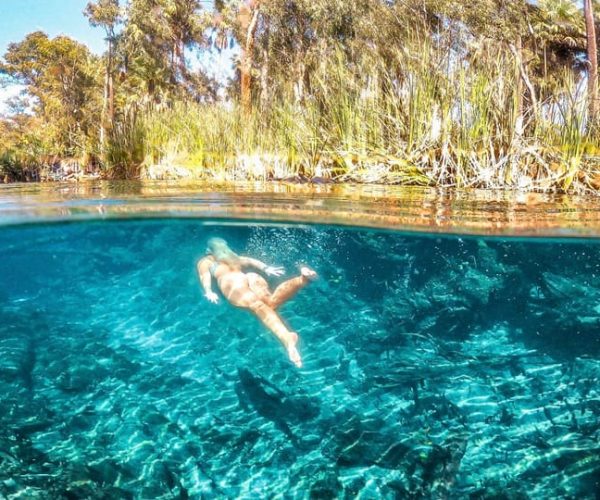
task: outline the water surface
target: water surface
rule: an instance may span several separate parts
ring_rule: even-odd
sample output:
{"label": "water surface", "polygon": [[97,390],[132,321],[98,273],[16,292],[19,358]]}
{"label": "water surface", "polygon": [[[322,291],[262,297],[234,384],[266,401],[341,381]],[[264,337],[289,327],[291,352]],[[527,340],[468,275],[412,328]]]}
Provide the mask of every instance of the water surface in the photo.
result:
{"label": "water surface", "polygon": [[96,219],[178,217],[259,221],[302,222],[423,232],[520,236],[600,237],[600,205],[598,196],[574,196],[520,192],[470,190],[445,190],[432,188],[360,185],[270,183],[184,183],[123,181],[56,184],[25,184],[0,186],[0,224],[9,224],[46,221],[64,221]]}
{"label": "water surface", "polygon": [[[44,211],[49,220],[58,220],[57,208],[69,222],[82,209],[85,222],[5,225],[0,232],[0,497],[22,498],[596,498],[600,489],[600,240],[587,238],[512,238],[427,234],[342,227],[338,224],[301,225],[216,218],[144,218],[126,219],[88,220],[99,203],[94,197],[51,201],[32,194],[30,210],[14,209],[20,222],[36,222]],[[248,312],[204,300],[194,269],[211,236],[225,237],[236,251],[285,267],[291,277],[302,263],[311,265],[321,277],[281,308],[281,316],[300,334],[304,368],[299,370],[289,363],[281,346]],[[248,199],[244,193],[237,199],[215,194],[219,210]],[[149,205],[129,194],[104,206]],[[180,206],[172,195],[161,195],[163,206]]]}

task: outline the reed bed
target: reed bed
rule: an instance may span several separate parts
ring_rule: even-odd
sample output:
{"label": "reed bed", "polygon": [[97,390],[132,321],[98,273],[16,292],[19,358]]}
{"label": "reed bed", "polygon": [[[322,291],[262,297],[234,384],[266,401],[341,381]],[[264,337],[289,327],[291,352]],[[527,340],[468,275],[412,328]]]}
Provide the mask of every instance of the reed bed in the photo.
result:
{"label": "reed bed", "polygon": [[310,91],[300,100],[293,100],[291,88],[282,88],[267,107],[256,103],[251,112],[244,112],[235,104],[177,102],[161,108],[150,108],[126,115],[114,132],[108,164],[120,175],[127,164],[127,175],[134,175],[131,165],[140,166],[141,175],[152,176],[158,166],[198,178],[259,179],[302,177],[343,181],[488,188],[515,188],[533,190],[583,191],[600,189],[599,135],[586,128],[586,94],[579,76],[570,71],[557,76],[551,89],[540,88],[534,101],[522,83],[515,58],[508,49],[483,62],[467,61],[448,50],[440,51],[423,41],[419,57],[411,57],[399,52],[392,61],[348,64],[341,51],[335,51],[312,71]]}

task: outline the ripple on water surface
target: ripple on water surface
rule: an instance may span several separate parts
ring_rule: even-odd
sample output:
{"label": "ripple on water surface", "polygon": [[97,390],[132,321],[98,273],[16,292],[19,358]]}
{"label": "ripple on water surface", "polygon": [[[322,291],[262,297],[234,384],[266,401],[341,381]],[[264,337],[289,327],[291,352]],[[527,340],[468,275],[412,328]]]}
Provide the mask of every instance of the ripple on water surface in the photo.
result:
{"label": "ripple on water surface", "polygon": [[[386,497],[517,498],[567,497],[592,498],[599,492],[600,462],[600,246],[596,240],[560,241],[431,237],[329,227],[207,224],[197,220],[153,220],[8,227],[0,230],[0,479],[0,496],[93,498],[105,495],[124,498],[225,497],[356,498]],[[283,349],[248,312],[203,300],[194,268],[210,236],[225,237],[236,251],[285,267],[292,276],[300,264],[310,264],[321,277],[282,307],[281,315],[300,334],[304,368],[297,370],[287,361]]]}

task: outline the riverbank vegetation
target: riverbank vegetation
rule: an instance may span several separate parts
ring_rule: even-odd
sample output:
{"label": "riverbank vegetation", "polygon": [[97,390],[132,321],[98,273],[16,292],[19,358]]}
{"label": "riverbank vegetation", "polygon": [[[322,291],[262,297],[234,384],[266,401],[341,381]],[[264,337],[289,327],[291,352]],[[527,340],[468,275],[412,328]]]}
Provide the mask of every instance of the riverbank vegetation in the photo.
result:
{"label": "riverbank vegetation", "polygon": [[[575,191],[600,190],[600,141],[596,36],[592,0],[584,0],[584,10],[570,0],[489,0],[472,4],[447,0],[413,1],[271,0],[217,1],[210,5],[196,0],[99,0],[88,5],[84,15],[106,35],[106,53],[101,56],[92,55],[85,46],[64,36],[51,39],[39,31],[10,46],[0,67],[7,80],[27,86],[25,98],[13,101],[11,112],[1,122],[0,169],[5,179],[50,178],[60,162],[115,178],[148,177],[185,177],[231,179],[312,178],[348,181]],[[229,80],[211,78],[207,66],[208,57],[233,48],[235,71]]]}

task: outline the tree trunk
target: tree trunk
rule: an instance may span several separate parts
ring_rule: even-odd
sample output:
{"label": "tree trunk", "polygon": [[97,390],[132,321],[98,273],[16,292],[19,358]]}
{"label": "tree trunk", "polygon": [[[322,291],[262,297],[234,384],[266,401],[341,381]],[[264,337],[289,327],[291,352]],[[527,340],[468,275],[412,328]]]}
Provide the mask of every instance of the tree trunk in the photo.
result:
{"label": "tree trunk", "polygon": [[179,73],[182,79],[183,78],[184,78],[186,74],[185,51],[185,44],[181,41],[180,41],[178,49],[178,57]]}
{"label": "tree trunk", "polygon": [[304,59],[304,54],[302,54],[299,61],[296,63],[294,71],[295,81],[293,89],[294,89],[294,94],[295,104],[299,105],[303,102],[305,93],[305,87],[306,67],[303,61]]}
{"label": "tree trunk", "polygon": [[186,72],[185,61],[185,45],[180,35],[178,35],[173,42],[171,57],[171,73],[172,83],[176,84],[183,79]]}
{"label": "tree trunk", "polygon": [[114,70],[113,66],[114,58],[114,47],[113,40],[112,37],[109,41],[108,80],[108,125],[111,130],[114,124],[115,105],[114,100]]}
{"label": "tree trunk", "polygon": [[539,112],[539,107],[535,89],[528,75],[527,70],[522,58],[522,53],[521,38],[519,37],[517,41],[518,46],[513,45],[515,44],[510,44],[510,49],[514,56],[522,79],[524,83],[528,90],[531,102],[531,106],[535,117],[537,119]]}
{"label": "tree trunk", "polygon": [[106,138],[107,134],[107,116],[108,112],[109,92],[109,70],[107,64],[107,68],[105,73],[104,84],[103,103],[100,121],[100,151],[101,155],[104,155],[105,151]]}
{"label": "tree trunk", "polygon": [[597,124],[599,103],[598,100],[598,59],[592,0],[584,0],[584,12],[586,28],[587,46],[587,55],[589,68],[588,73],[588,109],[590,126]]}
{"label": "tree trunk", "polygon": [[114,100],[113,77],[112,64],[113,66],[113,41],[110,32],[108,35],[108,56],[104,81],[104,86],[103,103],[100,128],[100,142],[101,154],[104,154],[107,136],[112,128],[114,121]]}
{"label": "tree trunk", "polygon": [[177,67],[178,69],[177,60],[177,52],[178,42],[176,38],[172,44],[170,62],[171,70],[170,79],[170,83],[175,86],[177,82]]}
{"label": "tree trunk", "polygon": [[513,139],[522,137],[524,130],[524,117],[523,88],[523,81],[521,77],[522,41],[521,37],[518,36],[516,45],[515,68],[515,80],[516,84],[515,95],[516,100],[514,114],[515,112],[514,132]]}
{"label": "tree trunk", "polygon": [[264,45],[262,49],[262,61],[260,77],[260,90],[261,88],[260,99],[261,109],[265,110],[268,105],[270,97],[269,88],[269,82],[268,78],[269,72],[269,33],[267,28]]}
{"label": "tree trunk", "polygon": [[255,37],[258,21],[260,4],[257,2],[251,17],[249,23],[244,23],[243,29],[246,34],[245,42],[241,54],[240,77],[240,93],[242,109],[246,113],[251,112],[251,86],[252,80],[251,73],[254,57],[254,49]]}

